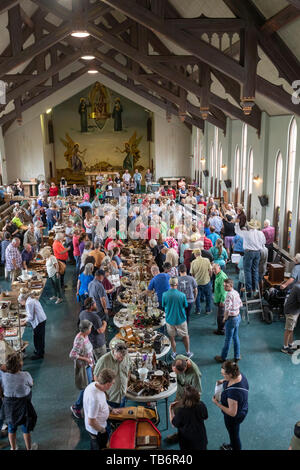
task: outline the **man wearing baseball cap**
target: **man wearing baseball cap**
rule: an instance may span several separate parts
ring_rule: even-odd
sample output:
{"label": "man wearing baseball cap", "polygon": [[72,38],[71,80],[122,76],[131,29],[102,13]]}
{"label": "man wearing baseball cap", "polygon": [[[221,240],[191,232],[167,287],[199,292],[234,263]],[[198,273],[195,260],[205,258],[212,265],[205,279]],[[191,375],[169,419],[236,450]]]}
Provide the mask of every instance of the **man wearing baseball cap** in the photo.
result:
{"label": "man wearing baseball cap", "polygon": [[162,295],[162,306],[166,315],[166,320],[167,332],[170,338],[172,350],[172,359],[176,359],[176,344],[175,339],[176,335],[181,336],[186,350],[186,357],[191,358],[194,354],[190,352],[190,348],[188,331],[186,313],[186,309],[188,306],[186,295],[178,290],[178,279],[175,277],[170,279],[170,289]]}

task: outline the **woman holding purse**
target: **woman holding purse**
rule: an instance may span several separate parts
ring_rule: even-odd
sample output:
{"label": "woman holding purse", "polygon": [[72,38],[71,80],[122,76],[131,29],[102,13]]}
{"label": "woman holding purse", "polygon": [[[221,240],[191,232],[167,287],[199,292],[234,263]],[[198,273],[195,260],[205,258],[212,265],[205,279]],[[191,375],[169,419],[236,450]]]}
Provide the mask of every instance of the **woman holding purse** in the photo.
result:
{"label": "woman holding purse", "polygon": [[93,370],[94,364],[93,347],[88,337],[92,329],[92,323],[87,320],[82,320],[79,325],[79,331],[74,340],[73,347],[70,353],[69,357],[74,360],[75,378],[75,385],[80,391],[79,395],[76,402],[71,407],[72,414],[77,418],[82,418],[81,411],[83,407],[83,398],[84,390],[93,380]]}

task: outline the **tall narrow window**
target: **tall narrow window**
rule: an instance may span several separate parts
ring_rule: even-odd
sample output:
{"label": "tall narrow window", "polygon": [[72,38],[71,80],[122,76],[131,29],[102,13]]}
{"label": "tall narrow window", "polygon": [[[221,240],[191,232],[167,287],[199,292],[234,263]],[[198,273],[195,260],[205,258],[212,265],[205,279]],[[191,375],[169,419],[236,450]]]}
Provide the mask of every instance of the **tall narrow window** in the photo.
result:
{"label": "tall narrow window", "polygon": [[235,163],[235,203],[236,205],[239,201],[239,191],[240,173],[240,151],[239,147],[236,148]]}
{"label": "tall narrow window", "polygon": [[210,164],[211,170],[211,176],[210,180],[211,180],[210,190],[211,196],[213,193],[213,187],[214,175],[213,177],[214,169],[214,146],[215,145],[211,144],[211,153],[210,157],[211,165]]}
{"label": "tall narrow window", "polygon": [[279,150],[276,161],[275,177],[274,204],[274,213],[273,224],[275,228],[275,240],[278,245],[280,241],[280,208],[282,192],[282,176],[283,164],[282,155]]}
{"label": "tall narrow window", "polygon": [[297,139],[297,125],[294,117],[290,127],[289,136],[288,158],[287,167],[286,192],[285,221],[285,227],[284,248],[289,251],[291,247],[291,232],[293,205],[295,174],[296,149]]}
{"label": "tall narrow window", "polygon": [[219,150],[219,195],[220,199],[222,197],[221,190],[221,181],[224,179],[223,174],[222,168],[223,162],[223,155],[222,146],[220,143]]}
{"label": "tall narrow window", "polygon": [[247,157],[247,137],[248,129],[246,124],[243,125],[242,136],[242,158],[241,179],[241,189],[242,203],[245,203],[244,198],[246,186],[246,177]]}
{"label": "tall narrow window", "polygon": [[253,182],[253,149],[251,149],[249,155],[248,177],[248,189],[247,208],[247,215],[248,221],[251,217],[251,202],[252,198]]}

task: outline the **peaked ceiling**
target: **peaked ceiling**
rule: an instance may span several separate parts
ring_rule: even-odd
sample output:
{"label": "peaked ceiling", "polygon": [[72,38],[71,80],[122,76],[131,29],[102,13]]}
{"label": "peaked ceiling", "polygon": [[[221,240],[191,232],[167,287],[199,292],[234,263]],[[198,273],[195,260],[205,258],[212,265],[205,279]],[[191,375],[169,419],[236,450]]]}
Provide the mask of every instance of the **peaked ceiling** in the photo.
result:
{"label": "peaked ceiling", "polygon": [[[296,40],[300,25],[300,0],[187,0],[92,0],[0,0],[0,80],[6,83],[6,104],[0,105],[0,123],[4,133],[15,120],[22,122],[22,113],[56,91],[66,86],[88,71],[90,67],[95,68],[110,79],[148,100],[165,110],[167,117],[175,113],[190,127],[194,125],[202,129],[206,120],[225,131],[227,116],[245,122],[260,132],[262,110],[271,115],[288,114],[300,114],[300,107],[292,102],[293,82],[300,79],[300,43]],[[76,28],[85,30],[91,35],[85,39],[73,38],[71,34]],[[88,63],[80,57],[85,53],[93,54],[96,59]]]}

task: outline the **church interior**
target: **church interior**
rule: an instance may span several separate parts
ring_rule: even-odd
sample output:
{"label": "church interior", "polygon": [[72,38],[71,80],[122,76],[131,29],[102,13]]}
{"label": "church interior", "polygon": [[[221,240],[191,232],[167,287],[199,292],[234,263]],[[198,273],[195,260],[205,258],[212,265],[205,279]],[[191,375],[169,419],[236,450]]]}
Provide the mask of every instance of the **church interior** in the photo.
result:
{"label": "church interior", "polygon": [[[300,226],[300,78],[300,0],[21,0],[0,0],[0,391],[0,449],[77,450],[129,449],[154,451],[241,450],[300,450],[299,364],[300,360]],[[16,424],[9,413],[8,399],[24,400],[25,395],[36,411],[36,425],[28,428],[28,415]],[[9,376],[18,376],[25,393],[18,395]],[[182,275],[194,286],[188,293],[180,288]],[[126,344],[126,354],[117,363],[118,344]],[[138,432],[134,443],[123,436],[132,432],[133,422]],[[147,326],[139,326],[150,311],[154,312]],[[147,350],[147,334],[158,338]],[[9,369],[12,360],[21,364],[17,372]],[[187,393],[196,400],[194,417]],[[88,354],[87,342],[92,349],[90,361],[82,366]],[[79,372],[84,375],[84,385],[78,386]],[[136,419],[124,414],[129,406]],[[216,384],[223,387],[217,400]],[[238,249],[236,236],[245,244]],[[95,413],[97,399],[101,405]]]}

